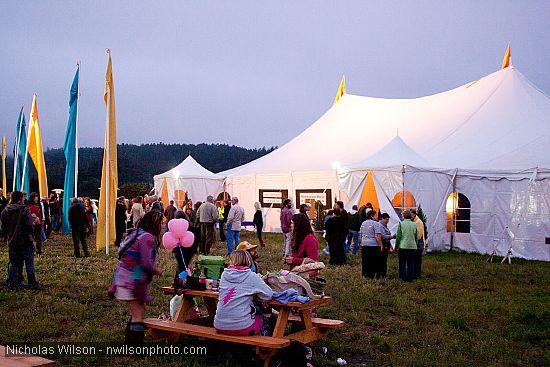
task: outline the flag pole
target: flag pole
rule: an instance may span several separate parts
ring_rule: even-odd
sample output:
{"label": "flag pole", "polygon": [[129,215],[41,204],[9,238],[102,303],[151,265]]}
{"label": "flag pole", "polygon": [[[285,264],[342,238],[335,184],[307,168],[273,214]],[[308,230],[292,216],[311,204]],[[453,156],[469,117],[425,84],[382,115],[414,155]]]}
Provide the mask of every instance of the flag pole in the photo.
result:
{"label": "flag pole", "polygon": [[[110,86],[107,90],[107,98],[106,121],[107,121],[106,128],[106,133],[105,152],[106,156],[105,162],[106,166],[105,170],[106,178],[105,182],[106,184],[104,189],[105,190],[105,214],[106,218],[105,233],[106,238],[105,247],[105,252],[108,257],[109,253],[109,236],[110,232],[109,221],[109,201],[110,170],[110,147],[109,143],[110,139],[110,97],[111,89]],[[110,50],[108,48],[106,53],[110,54]]]}
{"label": "flag pole", "polygon": [[12,185],[13,189],[12,191],[16,191],[17,190],[16,185],[16,173],[20,151],[20,140],[22,125],[22,121],[24,109],[24,106],[22,106],[20,114],[19,123],[19,128],[18,133],[16,137],[15,147],[14,166],[14,172]]}
{"label": "flag pole", "polygon": [[77,94],[77,98],[76,105],[77,107],[75,133],[75,178],[74,197],[77,197],[78,175],[78,164],[79,160],[78,151],[78,132],[79,110],[80,88],[80,60],[77,62],[78,72]]}

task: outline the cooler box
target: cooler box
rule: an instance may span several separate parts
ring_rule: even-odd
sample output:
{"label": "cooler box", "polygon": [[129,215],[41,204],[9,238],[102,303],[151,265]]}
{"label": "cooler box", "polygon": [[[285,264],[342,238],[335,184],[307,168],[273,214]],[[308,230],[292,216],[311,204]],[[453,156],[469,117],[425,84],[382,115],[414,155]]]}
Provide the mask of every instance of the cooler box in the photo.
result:
{"label": "cooler box", "polygon": [[224,257],[222,256],[213,256],[199,255],[197,263],[199,269],[204,272],[205,278],[213,278],[220,279],[224,266],[225,268]]}

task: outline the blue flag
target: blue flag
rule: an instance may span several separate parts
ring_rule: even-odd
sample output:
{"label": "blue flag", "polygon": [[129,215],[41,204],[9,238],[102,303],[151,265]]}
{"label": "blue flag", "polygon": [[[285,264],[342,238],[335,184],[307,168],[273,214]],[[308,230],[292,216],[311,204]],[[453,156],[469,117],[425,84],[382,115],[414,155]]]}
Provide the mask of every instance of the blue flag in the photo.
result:
{"label": "blue flag", "polygon": [[77,128],[76,124],[77,116],[78,85],[79,71],[78,67],[70,89],[69,110],[69,116],[64,145],[64,154],[66,161],[66,165],[64,181],[63,210],[62,208],[62,233],[66,234],[71,232],[70,225],[68,219],[68,212],[71,206],[71,199],[74,195],[75,191],[76,155],[76,140]]}
{"label": "blue flag", "polygon": [[[26,198],[28,199],[30,195],[29,180],[29,168],[28,161],[26,166],[23,164],[27,154],[27,137],[25,116],[22,107],[21,109],[16,128],[16,142],[14,148],[14,190],[22,191],[26,191],[27,195]],[[21,186],[23,178],[24,180],[24,187]],[[24,173],[23,170],[24,165],[25,166]]]}

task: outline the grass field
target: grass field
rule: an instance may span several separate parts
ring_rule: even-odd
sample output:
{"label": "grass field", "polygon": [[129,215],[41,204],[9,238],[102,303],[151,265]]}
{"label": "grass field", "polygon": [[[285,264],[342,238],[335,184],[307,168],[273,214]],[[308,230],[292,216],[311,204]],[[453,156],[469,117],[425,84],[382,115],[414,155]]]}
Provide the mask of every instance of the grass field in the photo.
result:
{"label": "grass field", "polygon": [[[397,257],[391,254],[389,261],[389,278],[384,280],[364,280],[360,274],[360,258],[352,257],[348,265],[340,267],[328,266],[322,276],[328,280],[326,293],[334,298],[334,303],[319,310],[320,316],[345,320],[345,327],[331,332],[327,337],[313,345],[313,366],[335,366],[337,357],[345,358],[350,366],[550,366],[550,268],[548,263],[513,259],[513,265],[489,264],[482,255],[454,253],[433,253],[424,257],[424,278],[412,284],[402,284],[397,278]],[[89,258],[75,259],[72,255],[72,245],[69,237],[58,236],[47,242],[44,256],[36,260],[37,276],[45,288],[40,291],[21,290],[17,291],[0,290],[0,344],[11,342],[79,342],[113,343],[122,341],[127,315],[125,305],[106,296],[116,264],[115,256],[106,257],[104,253],[95,253]],[[57,356],[58,366],[84,365],[111,366],[250,366],[253,354],[248,349],[185,337],[182,345],[207,346],[207,354],[199,356],[163,356],[136,358],[131,357]],[[155,317],[168,310],[169,298],[159,291],[161,286],[170,284],[176,267],[172,254],[160,249],[159,264],[164,273],[152,283],[155,300],[147,309],[148,316]],[[267,234],[267,247],[260,250],[260,266],[263,271],[280,269],[282,237],[276,234]],[[7,250],[5,244],[0,247],[0,271],[6,274]],[[214,250],[216,254],[225,254],[225,244],[217,243]],[[243,238],[253,242],[254,234],[243,232]],[[325,345],[329,350],[325,357],[320,351]]]}

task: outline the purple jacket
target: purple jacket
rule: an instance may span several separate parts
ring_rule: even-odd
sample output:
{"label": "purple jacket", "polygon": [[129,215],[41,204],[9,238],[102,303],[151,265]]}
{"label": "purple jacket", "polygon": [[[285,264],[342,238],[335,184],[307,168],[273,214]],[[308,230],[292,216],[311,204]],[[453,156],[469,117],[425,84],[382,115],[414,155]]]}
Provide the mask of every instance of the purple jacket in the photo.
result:
{"label": "purple jacket", "polygon": [[281,225],[281,229],[283,233],[288,233],[291,231],[292,215],[292,210],[285,207],[281,210],[280,219]]}
{"label": "purple jacket", "polygon": [[133,291],[135,298],[145,301],[150,301],[151,297],[149,293],[148,285],[152,280],[153,275],[159,272],[156,266],[156,242],[154,236],[140,228],[136,239],[136,229],[132,229],[120,247],[119,254],[120,261],[115,273],[114,285],[117,287],[123,287]]}

